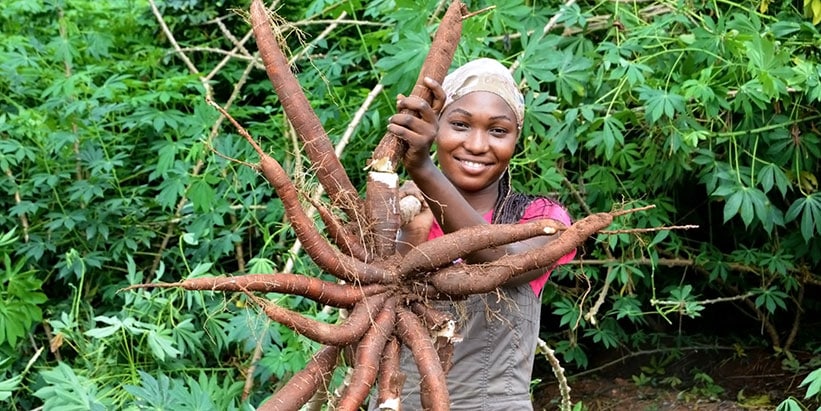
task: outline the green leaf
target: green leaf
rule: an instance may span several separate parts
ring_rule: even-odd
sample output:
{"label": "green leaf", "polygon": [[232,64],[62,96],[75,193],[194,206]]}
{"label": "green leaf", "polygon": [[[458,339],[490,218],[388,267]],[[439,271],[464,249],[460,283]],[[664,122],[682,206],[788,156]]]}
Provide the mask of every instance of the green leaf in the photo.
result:
{"label": "green leaf", "polygon": [[118,318],[102,316],[98,316],[93,319],[110,325],[103,327],[99,327],[86,331],[84,334],[91,337],[100,339],[105,338],[112,335],[118,331],[122,328],[122,322]]}
{"label": "green leaf", "polygon": [[602,120],[601,125],[601,129],[590,133],[589,141],[584,145],[589,148],[594,148],[599,152],[603,151],[605,159],[612,159],[617,148],[624,145],[624,137],[623,132],[625,128],[624,124],[616,117],[608,114]]}
{"label": "green leaf", "polygon": [[194,181],[191,185],[188,191],[188,196],[194,205],[196,210],[202,212],[209,212],[213,206],[215,194],[214,190],[208,182],[203,177]]}
{"label": "green leaf", "polygon": [[150,174],[149,179],[152,180],[160,176],[164,176],[166,172],[170,169],[176,157],[177,151],[177,146],[172,143],[163,145],[159,150],[158,155],[157,165],[154,171]]}
{"label": "green leaf", "polygon": [[773,187],[777,188],[783,197],[786,196],[790,184],[788,178],[780,166],[773,163],[763,165],[758,174],[758,180],[765,194],[768,193]]}
{"label": "green leaf", "polygon": [[73,369],[61,361],[55,368],[42,371],[40,373],[46,385],[36,391],[34,395],[43,400],[44,409],[61,410],[74,410],[103,411],[111,409],[112,403],[108,393],[101,393],[96,383],[83,376],[77,375]]}
{"label": "green leaf", "polygon": [[170,331],[166,329],[163,329],[158,332],[157,330],[150,330],[147,335],[147,341],[152,353],[154,357],[161,361],[164,361],[168,358],[176,358],[181,352],[174,347],[174,340],[170,335]]}
{"label": "green leaf", "polygon": [[644,86],[638,87],[639,93],[639,99],[644,102],[646,113],[645,115],[650,123],[655,123],[663,117],[667,117],[669,119],[673,119],[676,113],[681,113],[685,111],[685,100],[683,96],[664,90],[659,90]]}
{"label": "green leaf", "polygon": [[804,398],[807,399],[811,398],[821,393],[821,368],[819,368],[809,374],[801,383],[799,387],[807,386],[807,391]]}
{"label": "green leaf", "polygon": [[123,388],[137,399],[137,404],[142,408],[156,410],[167,410],[169,411],[179,409],[183,406],[171,388],[171,380],[165,375],[161,373],[158,380],[149,374],[142,371],[138,371],[141,381],[141,386],[125,385]]}
{"label": "green leaf", "polygon": [[4,401],[11,397],[12,393],[16,390],[22,380],[22,375],[17,375],[5,380],[0,381],[0,402]]}
{"label": "green leaf", "polygon": [[785,216],[785,221],[788,222],[795,220],[799,215],[801,216],[800,229],[802,235],[805,241],[809,241],[815,233],[821,234],[821,192],[818,192],[795,200],[788,210]]}
{"label": "green leaf", "polygon": [[572,102],[575,95],[584,96],[587,94],[587,85],[590,75],[589,70],[592,66],[592,61],[584,57],[576,55],[571,50],[562,50],[551,57],[549,66],[555,76],[556,95],[565,102]]}

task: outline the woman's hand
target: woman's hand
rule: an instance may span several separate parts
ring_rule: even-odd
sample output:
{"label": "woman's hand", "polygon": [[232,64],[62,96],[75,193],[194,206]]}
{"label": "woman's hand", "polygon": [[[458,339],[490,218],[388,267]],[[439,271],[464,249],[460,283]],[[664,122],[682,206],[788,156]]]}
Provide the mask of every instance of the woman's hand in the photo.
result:
{"label": "woman's hand", "polygon": [[438,132],[438,115],[445,102],[445,94],[440,84],[434,80],[426,77],[423,82],[433,93],[433,102],[432,106],[421,98],[412,96],[408,97],[401,95],[397,96],[397,113],[389,119],[388,130],[407,142],[409,146],[403,161],[406,168],[413,168],[424,164],[430,161],[430,151]]}
{"label": "woman's hand", "polygon": [[397,244],[397,250],[400,254],[404,254],[413,247],[427,240],[433,221],[433,215],[423,195],[413,181],[409,180],[402,185],[399,190],[399,199],[410,196],[419,200],[421,206],[420,211],[401,227]]}

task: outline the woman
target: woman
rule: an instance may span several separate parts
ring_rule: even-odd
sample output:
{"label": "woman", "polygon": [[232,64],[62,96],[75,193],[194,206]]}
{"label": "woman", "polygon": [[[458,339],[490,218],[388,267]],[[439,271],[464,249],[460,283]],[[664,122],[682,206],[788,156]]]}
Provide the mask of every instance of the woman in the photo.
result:
{"label": "woman", "polygon": [[[507,68],[495,60],[483,58],[469,62],[448,75],[441,86],[431,79],[424,79],[434,95],[433,106],[418,98],[398,96],[397,111],[408,110],[413,114],[396,114],[390,118],[388,129],[407,141],[409,147],[402,161],[407,173],[427,203],[427,210],[403,228],[400,237],[400,252],[423,241],[470,226],[495,223],[513,223],[549,217],[569,226],[570,217],[560,204],[552,200],[513,192],[510,185],[509,164],[522,128],[524,113],[524,100]],[[540,320],[540,293],[551,271],[541,269],[517,276],[493,293],[471,296],[466,301],[441,303],[438,308],[447,310],[459,320],[458,332],[463,339],[454,346],[453,365],[448,374],[448,387],[453,410],[532,410],[529,389]],[[477,251],[464,259],[471,264],[492,261],[504,255],[521,253],[545,245],[552,238],[542,236],[501,247]],[[404,350],[401,367],[407,376],[401,401],[404,410],[421,409],[419,394],[419,374],[409,352]],[[560,259],[556,265],[565,263],[574,257],[574,251]],[[438,167],[431,158],[430,151],[435,142]]]}

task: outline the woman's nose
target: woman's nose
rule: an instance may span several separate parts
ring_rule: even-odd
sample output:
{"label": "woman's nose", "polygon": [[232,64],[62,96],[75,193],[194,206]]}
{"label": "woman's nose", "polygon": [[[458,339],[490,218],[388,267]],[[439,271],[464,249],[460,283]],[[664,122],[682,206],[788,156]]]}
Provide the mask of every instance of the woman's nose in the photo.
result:
{"label": "woman's nose", "polygon": [[467,137],[464,143],[464,147],[469,151],[473,153],[482,153],[488,150],[488,134],[478,129],[474,129]]}

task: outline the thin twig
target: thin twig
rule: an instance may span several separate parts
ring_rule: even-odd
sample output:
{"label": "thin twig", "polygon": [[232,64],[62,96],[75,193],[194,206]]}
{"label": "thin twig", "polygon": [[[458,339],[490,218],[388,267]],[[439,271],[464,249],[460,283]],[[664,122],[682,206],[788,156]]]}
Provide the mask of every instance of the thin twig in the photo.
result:
{"label": "thin twig", "polygon": [[[14,198],[15,204],[19,205],[22,201],[20,193],[19,188],[13,175],[10,168],[6,170],[6,174],[9,178],[13,186],[15,187],[14,192]],[[28,243],[29,239],[29,223],[27,217],[25,213],[20,213],[20,221],[23,228],[23,237],[24,243]]]}
{"label": "thin twig", "polygon": [[654,205],[646,205],[648,206],[644,206],[635,208],[616,211],[612,211],[611,214],[614,218],[617,217],[642,211],[653,209],[657,206]]}
{"label": "thin twig", "polygon": [[[555,26],[557,21],[562,17],[566,8],[570,6],[576,2],[576,0],[567,0],[564,5],[560,7],[557,13],[553,15],[544,28],[540,37],[541,38]],[[524,55],[523,53],[509,68],[511,73],[515,71],[519,66]],[[534,33],[532,31],[527,33],[528,37]],[[513,38],[513,34],[505,37],[509,38]],[[523,87],[526,84],[522,84]]]}
{"label": "thin twig", "polygon": [[551,17],[551,18],[548,22],[543,29],[542,36],[543,37],[554,28],[557,24],[558,20],[562,17],[565,10],[575,4],[576,0],[567,0],[561,7],[558,13]]}
{"label": "thin twig", "polygon": [[617,234],[631,234],[640,233],[655,232],[669,230],[683,230],[699,228],[699,225],[684,225],[680,226],[666,226],[643,228],[624,229],[614,230],[603,230],[598,232],[601,234],[608,234],[612,235]]}
{"label": "thin twig", "polygon": [[181,49],[179,44],[176,40],[174,35],[169,28],[165,21],[154,0],[149,0],[149,2],[152,12],[157,20],[166,38],[171,44],[174,49],[178,52],[180,58],[192,74],[198,75],[205,89],[207,97],[211,97],[212,90],[210,84],[202,78],[199,71],[186,54],[180,52]]}
{"label": "thin twig", "polygon": [[448,1],[445,0],[439,0],[436,7],[433,12],[430,16],[428,20],[427,25],[430,26],[432,25],[436,17],[444,7],[446,2]]}
{"label": "thin twig", "polygon": [[802,314],[804,310],[803,305],[805,294],[805,285],[799,284],[798,294],[795,300],[796,310],[794,317],[792,326],[782,349],[786,352],[789,352],[791,347],[795,341],[800,328]]}
{"label": "thin twig", "polygon": [[[252,355],[251,362],[247,368],[241,400],[245,401],[250,395],[253,386],[255,369],[262,356],[262,343],[265,339],[260,336],[260,337],[256,339],[256,344]],[[271,321],[268,317],[265,324],[262,328],[263,330],[267,330],[270,326]]]}
{"label": "thin twig", "polygon": [[[237,44],[234,49],[223,58],[209,73],[205,78],[209,81],[232,59],[248,60],[253,63],[253,67],[264,70],[264,66],[257,54],[252,55],[248,54],[238,55],[234,52],[241,47],[241,44]],[[253,34],[250,30],[243,39],[243,44]]]}
{"label": "thin twig", "polygon": [[[154,260],[150,271],[146,278],[146,282],[150,282],[152,276],[159,266],[164,251],[174,233],[175,225],[180,219],[183,209],[187,203],[188,199],[183,195],[178,202],[176,207],[174,216],[170,219],[164,236]],[[249,63],[243,73],[234,86],[233,90],[226,103],[226,107],[230,107],[239,96],[241,90],[247,80],[250,73],[253,67],[253,63]],[[221,125],[224,120],[225,116],[220,116],[212,126],[206,141],[206,146],[211,146],[211,142],[217,135]],[[203,160],[199,160],[192,169],[191,176],[198,176],[202,168],[205,164]]]}
{"label": "thin twig", "polygon": [[348,16],[346,12],[342,12],[338,19],[332,21],[317,37],[313,39],[308,43],[300,50],[292,56],[289,60],[289,64],[294,64],[294,62],[306,54],[315,47],[317,43],[329,35],[333,30],[337,28],[341,21],[344,21],[344,17]]}
{"label": "thin twig", "polygon": [[[706,300],[694,301],[696,303],[703,305],[707,305],[726,302],[737,301],[743,300],[751,297],[755,295],[755,293],[749,292],[744,294],[730,297],[722,297],[711,299]],[[682,304],[682,301],[676,300],[661,300],[651,299],[650,301],[651,305],[666,305],[673,306]]]}
{"label": "thin twig", "polygon": [[486,12],[488,12],[496,8],[496,5],[492,5],[482,9],[462,15],[462,21],[464,21],[477,15],[482,14]]}
{"label": "thin twig", "polygon": [[640,356],[657,354],[671,352],[702,351],[714,350],[735,351],[736,349],[732,347],[710,346],[699,346],[697,347],[681,347],[663,348],[648,350],[643,350],[629,353],[619,358],[606,363],[594,368],[590,369],[568,376],[568,379],[573,380],[592,374],[596,373],[617,364],[622,363],[628,359]]}

